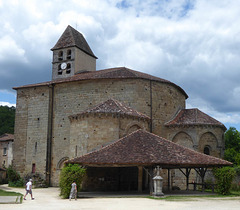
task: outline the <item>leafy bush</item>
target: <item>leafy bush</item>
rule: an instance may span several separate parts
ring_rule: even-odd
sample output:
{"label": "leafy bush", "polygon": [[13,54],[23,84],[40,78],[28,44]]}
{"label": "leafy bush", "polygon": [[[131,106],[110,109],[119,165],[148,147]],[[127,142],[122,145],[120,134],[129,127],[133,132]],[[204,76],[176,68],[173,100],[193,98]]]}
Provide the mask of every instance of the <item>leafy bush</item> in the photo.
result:
{"label": "leafy bush", "polygon": [[20,187],[24,186],[24,182],[23,179],[22,179],[17,171],[13,169],[12,165],[10,165],[7,169],[8,185],[11,187]]}
{"label": "leafy bush", "polygon": [[64,198],[68,198],[71,190],[71,185],[74,181],[76,182],[78,191],[80,191],[80,186],[86,171],[86,170],[77,164],[68,164],[70,165],[66,165],[62,170],[60,176],[60,196],[62,196]]}
{"label": "leafy bush", "polygon": [[231,167],[222,167],[224,168],[219,168],[214,170],[214,175],[216,179],[217,185],[217,192],[221,194],[226,195],[230,193],[230,191],[231,185],[233,180],[236,175],[236,171]]}
{"label": "leafy bush", "polygon": [[24,185],[24,181],[21,177],[20,179],[14,182],[9,181],[8,184],[9,187],[23,187]]}

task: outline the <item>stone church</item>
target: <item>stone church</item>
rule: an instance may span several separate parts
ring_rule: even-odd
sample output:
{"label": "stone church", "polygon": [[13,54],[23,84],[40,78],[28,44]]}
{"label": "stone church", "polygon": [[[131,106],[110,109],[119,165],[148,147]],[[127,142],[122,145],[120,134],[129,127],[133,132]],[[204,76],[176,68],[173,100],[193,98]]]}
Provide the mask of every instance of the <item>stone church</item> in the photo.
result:
{"label": "stone church", "polygon": [[[179,86],[167,80],[124,67],[118,67],[100,70],[96,70],[96,56],[91,49],[82,34],[70,26],[68,26],[53,48],[52,73],[52,81],[22,86],[13,88],[17,91],[17,98],[15,128],[15,138],[13,150],[13,164],[15,168],[22,176],[29,172],[38,173],[52,186],[57,186],[61,169],[66,161],[90,153],[108,145],[140,129],[169,140],[198,152],[221,158],[224,151],[224,133],[226,129],[223,124],[198,109],[186,109],[187,93]],[[175,177],[174,185],[181,186],[180,174],[174,172],[171,176]]]}

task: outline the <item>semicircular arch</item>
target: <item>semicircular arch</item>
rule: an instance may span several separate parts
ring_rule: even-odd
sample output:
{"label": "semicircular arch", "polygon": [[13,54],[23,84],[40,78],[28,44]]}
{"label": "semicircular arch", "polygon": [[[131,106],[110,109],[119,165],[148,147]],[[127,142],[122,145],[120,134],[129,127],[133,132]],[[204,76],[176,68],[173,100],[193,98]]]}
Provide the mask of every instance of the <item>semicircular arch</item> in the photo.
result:
{"label": "semicircular arch", "polygon": [[219,156],[219,152],[217,148],[218,147],[218,143],[217,138],[212,132],[206,132],[202,134],[199,140],[199,144],[198,146],[199,152],[204,153],[204,148],[208,147],[211,148],[210,151],[210,155],[218,157]]}
{"label": "semicircular arch", "polygon": [[190,135],[185,132],[181,131],[179,132],[174,136],[172,140],[173,142],[186,147],[192,149],[193,149],[193,141]]}
{"label": "semicircular arch", "polygon": [[62,169],[64,165],[64,162],[67,160],[69,160],[69,157],[65,157],[61,158],[57,164],[57,169]]}

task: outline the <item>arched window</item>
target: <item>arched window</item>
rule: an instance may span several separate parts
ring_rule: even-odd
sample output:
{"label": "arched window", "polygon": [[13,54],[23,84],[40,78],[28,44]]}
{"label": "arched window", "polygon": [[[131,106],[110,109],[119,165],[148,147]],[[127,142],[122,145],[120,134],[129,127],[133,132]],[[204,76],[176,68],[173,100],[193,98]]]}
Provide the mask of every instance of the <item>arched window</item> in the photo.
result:
{"label": "arched window", "polygon": [[67,59],[71,59],[71,50],[68,50],[67,53]]}
{"label": "arched window", "polygon": [[58,55],[58,59],[59,61],[63,60],[63,51],[59,51]]}
{"label": "arched window", "polygon": [[70,74],[71,70],[71,64],[69,62],[67,65],[66,74]]}
{"label": "arched window", "polygon": [[61,63],[60,65],[59,63],[58,68],[58,75],[62,75]]}
{"label": "arched window", "polygon": [[205,146],[204,149],[204,154],[209,155],[210,155],[210,147],[209,146]]}

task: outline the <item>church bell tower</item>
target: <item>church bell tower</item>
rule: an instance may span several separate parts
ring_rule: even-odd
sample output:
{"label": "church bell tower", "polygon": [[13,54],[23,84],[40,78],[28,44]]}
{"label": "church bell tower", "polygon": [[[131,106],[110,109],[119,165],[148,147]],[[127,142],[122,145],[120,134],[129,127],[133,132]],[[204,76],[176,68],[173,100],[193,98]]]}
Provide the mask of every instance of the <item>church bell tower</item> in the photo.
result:
{"label": "church bell tower", "polygon": [[97,58],[92,51],[87,42],[81,33],[76,30],[69,25],[64,32],[55,45],[51,50],[53,51],[52,72],[52,80],[62,79],[73,76],[79,73],[86,71],[96,71],[96,60]]}

